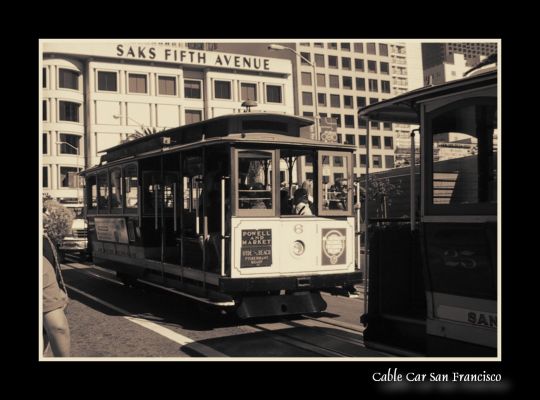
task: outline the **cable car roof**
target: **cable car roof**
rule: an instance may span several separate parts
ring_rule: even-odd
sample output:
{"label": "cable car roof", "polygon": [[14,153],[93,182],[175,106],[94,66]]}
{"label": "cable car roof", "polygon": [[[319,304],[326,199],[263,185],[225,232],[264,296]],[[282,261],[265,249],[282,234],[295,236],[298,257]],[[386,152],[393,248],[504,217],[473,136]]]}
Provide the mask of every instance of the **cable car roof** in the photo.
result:
{"label": "cable car roof", "polygon": [[299,129],[315,124],[312,119],[292,115],[269,113],[249,113],[230,114],[216,117],[191,124],[184,125],[141,137],[112,147],[105,150],[101,160],[108,162],[160,149],[166,146],[163,142],[164,138],[170,138],[170,146],[185,145],[200,142],[206,139],[215,138],[225,138],[232,134],[239,133],[243,134],[247,137],[254,133],[269,132],[291,137],[303,138],[308,142]]}
{"label": "cable car roof", "polygon": [[359,110],[359,116],[379,121],[409,124],[420,124],[420,118],[418,110],[416,106],[418,102],[441,96],[487,86],[497,82],[497,70],[479,71],[468,77],[461,79],[438,85],[425,87],[410,91],[392,98],[368,106]]}

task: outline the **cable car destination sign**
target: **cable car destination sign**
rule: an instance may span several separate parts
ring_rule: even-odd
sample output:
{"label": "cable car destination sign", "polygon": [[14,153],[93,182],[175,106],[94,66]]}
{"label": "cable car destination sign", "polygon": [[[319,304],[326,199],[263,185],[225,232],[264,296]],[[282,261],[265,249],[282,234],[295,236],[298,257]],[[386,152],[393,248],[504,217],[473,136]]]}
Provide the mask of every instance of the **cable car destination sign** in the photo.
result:
{"label": "cable car destination sign", "polygon": [[248,229],[241,231],[241,268],[258,267],[266,267],[272,265],[272,229]]}

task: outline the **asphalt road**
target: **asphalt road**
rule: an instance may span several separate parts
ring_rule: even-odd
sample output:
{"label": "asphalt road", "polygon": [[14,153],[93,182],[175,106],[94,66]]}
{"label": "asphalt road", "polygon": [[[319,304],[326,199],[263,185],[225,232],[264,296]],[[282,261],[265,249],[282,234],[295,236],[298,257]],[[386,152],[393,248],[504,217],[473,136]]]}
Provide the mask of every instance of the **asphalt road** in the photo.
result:
{"label": "asphalt road", "polygon": [[[66,312],[71,332],[71,357],[87,359],[116,358],[177,358],[192,360],[203,357],[217,358],[234,357],[239,359],[257,357],[279,358],[348,357],[384,357],[388,355],[364,347],[362,337],[363,328],[359,323],[359,318],[363,311],[363,299],[340,297],[322,294],[329,307],[326,311],[315,316],[274,317],[243,320],[200,307],[198,303],[175,294],[149,287],[126,287],[115,279],[114,273],[68,257],[62,267],[70,299]],[[45,352],[46,359],[51,352]]]}

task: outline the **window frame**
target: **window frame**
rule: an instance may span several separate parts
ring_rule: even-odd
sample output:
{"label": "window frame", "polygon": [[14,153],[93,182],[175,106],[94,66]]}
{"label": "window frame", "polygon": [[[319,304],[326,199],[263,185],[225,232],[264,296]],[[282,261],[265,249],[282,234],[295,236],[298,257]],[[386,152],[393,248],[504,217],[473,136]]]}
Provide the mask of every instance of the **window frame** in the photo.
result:
{"label": "window frame", "polygon": [[[179,90],[178,79],[176,75],[168,74],[156,74],[156,94],[159,96],[164,96],[172,98],[174,97],[178,97]],[[173,78],[174,80],[174,89],[175,93],[173,94],[168,94],[160,93],[160,85],[159,85],[161,77],[166,78]]]}
{"label": "window frame", "polygon": [[[129,72],[128,70],[127,75],[126,93],[132,95],[149,96],[150,94],[150,84],[149,73],[139,72]],[[146,91],[144,92],[132,92],[130,89],[130,75],[134,75],[145,76],[146,78]]]}
{"label": "window frame", "polygon": [[[95,82],[96,84],[96,92],[101,93],[120,93],[119,75],[118,71],[109,70],[101,69],[97,69],[96,72]],[[116,76],[116,91],[110,90],[99,89],[99,75],[101,72],[106,73],[115,74]]]}
{"label": "window frame", "polygon": [[[279,196],[279,166],[278,162],[280,158],[279,155],[279,150],[265,149],[249,147],[231,147],[231,173],[232,177],[231,182],[232,186],[231,195],[231,208],[233,217],[276,217],[279,209],[277,203]],[[238,193],[239,175],[239,161],[238,163],[239,155],[243,152],[257,152],[270,154],[272,158],[272,188],[271,192],[272,196],[272,208],[268,209],[246,209],[240,208],[238,203],[239,199]]]}
{"label": "window frame", "polygon": [[[213,79],[212,83],[212,88],[213,100],[222,101],[233,101],[234,96],[233,93],[233,81],[229,79]],[[227,83],[229,84],[230,96],[229,98],[225,98],[217,97],[216,94],[216,85],[218,82]]]}
{"label": "window frame", "polygon": [[[466,98],[458,98],[436,108],[426,111],[428,103],[421,105],[422,126],[421,131],[422,142],[421,144],[425,150],[422,152],[423,156],[423,185],[425,189],[423,196],[424,205],[421,217],[451,216],[470,215],[486,216],[497,215],[498,200],[492,203],[480,203],[444,205],[440,204],[433,204],[433,146],[432,119],[453,109],[474,105],[475,109],[479,106],[493,106],[497,111],[497,97],[493,96],[478,94],[473,94]],[[496,183],[500,186],[500,180]],[[500,168],[499,164],[496,168]]]}
{"label": "window frame", "polygon": [[[188,78],[183,78],[182,80],[182,84],[183,92],[181,97],[185,99],[196,100],[202,100],[203,98],[203,93],[204,83],[202,79]],[[195,81],[200,83],[200,89],[199,87],[200,92],[200,96],[198,97],[187,97],[186,94],[186,81]]]}
{"label": "window frame", "polygon": [[[352,155],[355,154],[351,151],[325,150],[317,150],[317,168],[319,172],[317,179],[317,216],[353,216],[353,197],[352,182],[353,176]],[[348,181],[347,206],[347,210],[335,210],[333,209],[323,210],[324,193],[323,186],[324,188],[323,179],[324,174],[323,159],[324,156],[328,156],[330,160],[334,161],[334,157],[342,157],[347,163],[346,171],[348,175]],[[332,167],[330,173],[337,173]],[[346,167],[338,167],[342,169]]]}
{"label": "window frame", "polygon": [[[60,90],[67,90],[75,92],[80,92],[81,90],[80,88],[81,72],[76,70],[64,67],[59,67],[58,70],[58,74],[57,89]],[[77,79],[76,80],[77,84],[77,88],[64,87],[60,86],[61,82],[60,75],[61,77],[61,71],[66,71],[71,72],[77,75]]]}
{"label": "window frame", "polygon": [[[265,103],[276,104],[285,104],[284,93],[284,85],[282,84],[277,84],[265,83],[264,87]],[[268,98],[268,86],[277,87],[280,89],[280,96],[281,100],[280,102],[270,101]]]}
{"label": "window frame", "polygon": [[[81,103],[70,100],[66,100],[58,99],[57,116],[57,120],[62,123],[68,123],[81,124],[81,108],[82,104]],[[71,120],[61,119],[61,103],[67,103],[74,104],[78,105],[77,111],[77,120],[75,121]]]}

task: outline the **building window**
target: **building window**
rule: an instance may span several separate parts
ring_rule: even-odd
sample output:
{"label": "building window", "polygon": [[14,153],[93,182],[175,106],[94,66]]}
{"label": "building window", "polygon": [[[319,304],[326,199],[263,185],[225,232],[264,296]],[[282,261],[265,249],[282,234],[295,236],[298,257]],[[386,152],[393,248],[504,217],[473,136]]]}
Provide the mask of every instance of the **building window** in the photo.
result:
{"label": "building window", "polygon": [[49,173],[49,168],[45,166],[43,167],[42,168],[42,187],[44,188],[48,188],[49,186],[49,176],[48,171]]}
{"label": "building window", "polygon": [[308,72],[301,72],[301,79],[302,85],[306,85],[311,86],[312,84],[312,74]]}
{"label": "building window", "polygon": [[369,104],[371,105],[376,103],[380,100],[377,98],[371,98],[370,96],[369,100]]}
{"label": "building window", "polygon": [[359,128],[363,128],[363,129],[367,128],[367,123],[366,119],[362,118],[359,115],[358,117],[358,126]]}
{"label": "building window", "polygon": [[345,115],[344,118],[345,127],[348,128],[354,128],[354,115]]}
{"label": "building window", "polygon": [[47,87],[47,68],[42,68],[42,87],[45,88]]}
{"label": "building window", "polygon": [[42,154],[47,154],[49,153],[48,148],[48,135],[47,133],[43,133],[42,136]]}
{"label": "building window", "polygon": [[281,86],[270,85],[266,85],[267,102],[276,103],[282,103],[282,90]]}
{"label": "building window", "polygon": [[320,42],[315,42],[314,45],[314,47],[320,48],[324,48],[324,43]]}
{"label": "building window", "polygon": [[375,121],[370,121],[370,126],[372,129],[379,130],[379,122]]}
{"label": "building window", "polygon": [[343,76],[342,78],[343,84],[343,88],[346,89],[353,89],[352,83],[352,79],[351,77]]}
{"label": "building window", "polygon": [[64,88],[78,90],[79,88],[79,74],[78,72],[66,69],[59,69],[59,87]]}
{"label": "building window", "polygon": [[359,147],[361,148],[365,148],[366,146],[367,140],[367,136],[365,135],[360,135],[359,138]]}
{"label": "building window", "polygon": [[336,56],[328,56],[328,66],[331,68],[338,68],[338,57]]}
{"label": "building window", "polygon": [[317,74],[317,85],[320,87],[326,87],[326,83],[325,74]]}
{"label": "building window", "polygon": [[[343,143],[351,145],[355,145],[355,135],[351,134],[346,134],[345,137],[345,142]],[[349,116],[345,116],[345,122],[347,125],[347,117]],[[354,120],[354,117],[353,118]]]}
{"label": "building window", "polygon": [[217,99],[231,99],[231,82],[227,81],[220,81],[216,80],[214,83],[214,89],[215,93],[214,97]]}
{"label": "building window", "polygon": [[204,50],[204,43],[187,43],[187,47],[190,49],[199,50]]}
{"label": "building window", "polygon": [[360,167],[366,167],[367,165],[367,155],[363,154],[360,154]]}
{"label": "building window", "polygon": [[356,78],[356,90],[366,91],[365,90],[365,79],[363,78]]}
{"label": "building window", "polygon": [[342,143],[342,134],[337,134],[337,141],[338,143]]}
{"label": "building window", "polygon": [[367,98],[358,96],[357,98],[356,96],[357,103],[357,108],[366,107],[366,99]]}
{"label": "building window", "polygon": [[378,84],[376,79],[369,79],[369,91],[374,92],[378,92]]}
{"label": "building window", "polygon": [[303,46],[310,46],[310,43],[308,42],[301,42],[300,45]]}
{"label": "building window", "polygon": [[372,147],[376,149],[380,149],[381,148],[381,144],[380,137],[378,136],[372,136],[371,139],[372,144],[371,142]]}
{"label": "building window", "polygon": [[390,93],[391,91],[390,83],[389,81],[381,80],[381,91],[384,93]]}
{"label": "building window", "polygon": [[389,63],[385,62],[380,62],[380,73],[383,74],[389,74]]}
{"label": "building window", "polygon": [[363,59],[355,59],[355,70],[364,72],[365,68],[364,61]]}
{"label": "building window", "polygon": [[202,111],[200,110],[185,110],[185,114],[186,124],[189,124],[198,122],[202,120]]}
{"label": "building window", "polygon": [[331,94],[330,97],[330,105],[331,107],[335,107],[339,108],[340,106],[340,97],[339,95]]}
{"label": "building window", "polygon": [[376,61],[370,60],[368,60],[368,72],[371,73],[377,73],[377,65]]}
{"label": "building window", "polygon": [[59,101],[59,116],[60,120],[64,121],[79,122],[79,112],[80,104],[71,102],[63,101]]}
{"label": "building window", "polygon": [[48,119],[47,106],[47,102],[48,101],[44,100],[42,102],[42,119],[43,121],[47,121]]}
{"label": "building window", "polygon": [[343,165],[343,157],[339,156],[335,156],[334,158],[333,156],[333,166],[340,167],[344,166]]}
{"label": "building window", "polygon": [[354,43],[354,51],[359,53],[363,53],[364,52],[364,48],[363,43]]}
{"label": "building window", "polygon": [[341,50],[349,51],[351,50],[350,43],[341,43]]}
{"label": "building window", "polygon": [[376,44],[374,43],[368,43],[367,42],[366,47],[367,54],[370,54],[375,55],[376,53]]}
{"label": "building window", "polygon": [[392,123],[388,122],[384,122],[383,125],[383,130],[390,131],[392,130]]}
{"label": "building window", "polygon": [[117,73],[115,72],[98,71],[98,91],[106,91],[117,92],[118,88],[117,87]]}
{"label": "building window", "polygon": [[379,44],[379,55],[382,56],[388,56],[388,45],[386,44],[381,44],[383,43]]}
{"label": "building window", "polygon": [[345,69],[350,70],[351,68],[351,59],[347,57],[342,57],[341,60],[342,64],[342,68]]}
{"label": "building window", "polygon": [[337,43],[328,43],[328,49],[337,50],[338,46],[337,47]]}
{"label": "building window", "polygon": [[184,80],[184,97],[187,98],[201,99],[202,97],[201,92],[202,94],[202,82],[197,80],[186,80],[188,79]]}
{"label": "building window", "polygon": [[388,136],[384,137],[384,148],[387,149],[393,149],[393,137],[386,137]]}
{"label": "building window", "polygon": [[78,188],[80,178],[77,174],[82,169],[75,167],[60,167],[60,177],[59,175],[60,183],[60,187],[65,188]]}
{"label": "building window", "polygon": [[176,96],[176,78],[174,77],[158,76],[158,93],[161,95],[165,95]]}
{"label": "building window", "polygon": [[372,164],[373,168],[382,168],[382,159],[381,155],[373,155],[372,158]]}
{"label": "building window", "polygon": [[252,100],[257,101],[257,86],[256,84],[246,83],[242,83],[241,86],[241,100],[243,101],[248,100]]}
{"label": "building window", "polygon": [[76,155],[80,154],[80,141],[81,137],[78,135],[66,134],[60,133],[60,154]]}
{"label": "building window", "polygon": [[315,57],[315,61],[316,67],[325,67],[325,59],[324,55],[320,54],[315,54],[314,57]]}
{"label": "building window", "polygon": [[339,114],[331,114],[331,118],[335,118],[336,119],[337,127],[341,127],[341,115]]}
{"label": "building window", "polygon": [[128,83],[129,81],[128,87],[129,93],[139,93],[146,94],[147,92],[147,75],[143,74],[128,74]]}
{"label": "building window", "polygon": [[353,97],[351,96],[344,96],[344,107],[347,108],[354,108],[353,99]]}
{"label": "building window", "polygon": [[306,117],[313,117],[313,112],[303,112],[303,113],[302,115]]}
{"label": "building window", "polygon": [[302,92],[302,104],[305,105],[313,105],[313,100],[312,93],[310,92]]}
{"label": "building window", "polygon": [[322,93],[319,93],[318,96],[318,104],[321,105],[326,106],[326,94]]}
{"label": "building window", "polygon": [[339,88],[339,76],[335,75],[329,75],[329,84],[330,88]]}
{"label": "building window", "polygon": [[308,61],[311,61],[311,57],[310,53],[302,52],[301,53],[301,64],[304,65],[309,65]]}
{"label": "building window", "polygon": [[386,155],[385,158],[385,164],[386,168],[394,168],[394,156],[392,155]]}

